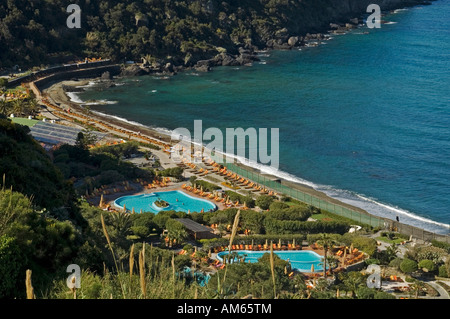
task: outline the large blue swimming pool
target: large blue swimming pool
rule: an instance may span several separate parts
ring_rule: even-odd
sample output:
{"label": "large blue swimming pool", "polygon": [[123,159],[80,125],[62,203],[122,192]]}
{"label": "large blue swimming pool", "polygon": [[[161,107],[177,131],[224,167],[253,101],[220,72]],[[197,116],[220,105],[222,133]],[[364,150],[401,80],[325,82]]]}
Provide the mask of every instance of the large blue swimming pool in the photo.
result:
{"label": "large blue swimming pool", "polygon": [[[304,251],[273,251],[277,256],[282,259],[290,262],[292,268],[297,270],[301,272],[311,272],[312,265],[314,268],[314,272],[318,272],[323,271],[323,257],[315,252],[306,250]],[[232,252],[237,252],[240,257],[245,255],[245,262],[254,263],[266,253],[269,253],[269,251],[256,251],[240,250],[236,250]],[[223,261],[224,256],[228,255],[228,251],[224,251],[217,254],[217,258],[221,261]]]}
{"label": "large blue swimming pool", "polygon": [[[215,204],[207,200],[193,197],[181,191],[167,191],[165,192],[155,192],[148,194],[125,196],[118,198],[114,203],[117,208],[122,208],[125,204],[127,211],[132,211],[133,207],[137,214],[142,210],[142,212],[150,212],[157,213],[163,210],[168,211],[172,210],[176,211],[191,212],[200,212],[202,211],[207,212],[211,210],[215,210],[217,208]],[[162,200],[169,204],[169,206],[163,208],[156,206],[155,201]]]}

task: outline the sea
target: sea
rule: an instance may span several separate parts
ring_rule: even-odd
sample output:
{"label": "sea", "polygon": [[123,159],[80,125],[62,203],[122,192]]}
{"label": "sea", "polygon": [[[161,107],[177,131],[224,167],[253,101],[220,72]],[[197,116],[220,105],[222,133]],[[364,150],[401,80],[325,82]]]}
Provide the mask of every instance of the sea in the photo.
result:
{"label": "sea", "polygon": [[93,81],[85,88],[85,92],[72,94],[72,100],[88,104],[91,110],[158,129],[166,133],[178,128],[186,128],[193,132],[194,120],[202,120],[203,130],[216,127],[225,133],[226,128],[279,129],[279,168],[255,162],[251,164],[266,173],[274,174],[291,181],[301,182],[342,201],[364,209],[374,215],[385,217],[441,234],[450,234],[450,0],[440,0],[427,5],[395,10],[383,16],[381,28],[370,29],[363,25],[343,35],[332,35],[317,46],[296,48],[288,51],[259,51],[260,61],[248,66],[214,68],[212,72],[185,71],[173,76],[144,76],[118,79],[115,87],[103,89]]}

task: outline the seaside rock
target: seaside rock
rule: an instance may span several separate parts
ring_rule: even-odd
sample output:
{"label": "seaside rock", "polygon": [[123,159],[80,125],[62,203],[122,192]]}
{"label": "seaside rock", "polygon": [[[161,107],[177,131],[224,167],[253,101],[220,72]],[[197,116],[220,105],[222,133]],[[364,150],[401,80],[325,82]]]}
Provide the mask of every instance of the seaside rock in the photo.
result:
{"label": "seaside rock", "polygon": [[354,25],[350,23],[346,23],[345,26],[347,29],[353,29],[355,26]]}
{"label": "seaside rock", "polygon": [[296,45],[297,45],[298,41],[299,43],[299,39],[300,38],[296,37],[293,36],[289,38],[288,41],[288,45],[292,46],[292,47]]}
{"label": "seaside rock", "polygon": [[339,25],[334,23],[330,23],[330,28],[333,29],[339,29],[340,26]]}
{"label": "seaside rock", "polygon": [[358,18],[354,18],[349,20],[351,24],[352,23],[354,25],[358,25],[359,23],[359,19]]}
{"label": "seaside rock", "polygon": [[102,73],[101,78],[101,80],[111,80],[112,78],[112,76],[109,71],[105,71],[107,72]]}
{"label": "seaside rock", "polygon": [[62,85],[61,88],[62,88],[64,92],[84,92],[84,89],[79,87],[77,87],[66,85]]}
{"label": "seaside rock", "polygon": [[127,66],[121,70],[120,76],[139,76],[149,74],[145,70],[136,65],[130,65],[132,66]]}
{"label": "seaside rock", "polygon": [[241,65],[247,65],[251,64],[256,61],[260,61],[260,60],[256,55],[252,54],[241,54],[240,56],[236,58],[236,61]]}
{"label": "seaside rock", "polygon": [[236,59],[231,56],[227,54],[223,57],[221,66],[238,66],[239,64],[239,63]]}
{"label": "seaside rock", "polygon": [[199,60],[194,67],[197,71],[206,72],[210,71],[211,69],[211,67],[218,65],[218,62],[216,58],[211,58],[213,59],[203,60]]}
{"label": "seaside rock", "polygon": [[168,62],[164,67],[164,71],[169,72],[174,72],[174,68],[172,63]]}
{"label": "seaside rock", "polygon": [[238,50],[239,54],[243,55],[244,54],[250,54],[253,53],[249,50],[245,48],[241,47],[239,47]]}
{"label": "seaside rock", "polygon": [[289,36],[288,37],[288,32],[287,28],[283,28],[281,29],[276,31],[275,33],[275,37],[278,39],[284,40],[283,41],[283,42],[287,41],[287,40]]}
{"label": "seaside rock", "polygon": [[292,49],[292,45],[291,47],[288,43],[283,43],[281,44],[275,43],[273,47],[273,49],[278,50],[288,50]]}
{"label": "seaside rock", "polygon": [[208,72],[212,69],[207,65],[206,64],[204,65],[197,65],[194,67],[196,71],[203,72]]}

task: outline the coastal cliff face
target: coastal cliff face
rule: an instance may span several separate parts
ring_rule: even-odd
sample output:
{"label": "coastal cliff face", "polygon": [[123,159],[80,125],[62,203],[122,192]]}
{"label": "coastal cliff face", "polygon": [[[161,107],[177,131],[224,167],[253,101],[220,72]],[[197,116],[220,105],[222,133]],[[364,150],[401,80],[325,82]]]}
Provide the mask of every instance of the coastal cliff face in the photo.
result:
{"label": "coastal cliff face", "polygon": [[65,9],[67,5],[66,1],[60,0],[49,1],[19,0],[0,2],[0,46],[5,49],[0,51],[0,67],[27,66],[61,62],[65,58],[75,55],[81,58],[86,56],[110,58],[118,63],[125,60],[146,61],[152,68],[172,70],[174,66],[191,67],[204,60],[215,58],[215,61],[198,66],[208,70],[211,64],[231,65],[236,64],[245,64],[252,61],[251,57],[242,55],[242,49],[249,51],[266,48],[285,49],[301,44],[305,35],[327,31],[331,24],[347,24],[351,18],[354,25],[358,24],[358,17],[366,13],[367,6],[372,3],[379,4],[382,10],[386,10],[419,4],[426,4],[430,1],[418,0],[151,0],[142,1],[128,0],[81,1],[80,5],[82,12],[82,29],[69,29],[66,25],[68,14]]}

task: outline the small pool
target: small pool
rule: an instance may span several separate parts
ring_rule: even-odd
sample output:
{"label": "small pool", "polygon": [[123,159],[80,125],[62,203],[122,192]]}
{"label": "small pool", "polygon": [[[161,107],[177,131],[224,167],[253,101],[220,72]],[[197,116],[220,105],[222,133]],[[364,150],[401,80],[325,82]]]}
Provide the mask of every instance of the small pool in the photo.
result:
{"label": "small pool", "polygon": [[[188,212],[201,212],[202,210],[205,212],[216,210],[217,206],[213,203],[207,200],[193,197],[181,191],[168,191],[164,192],[155,192],[148,194],[125,196],[119,198],[113,203],[117,208],[121,208],[125,205],[127,211],[132,211],[133,207],[136,213],[143,212],[148,212],[157,213],[161,211],[171,211],[169,210]],[[159,200],[163,200],[169,204],[166,208],[159,207],[154,203]]]}
{"label": "small pool", "polygon": [[[315,252],[311,251],[303,250],[305,251],[273,251],[277,256],[282,259],[290,262],[292,268],[297,270],[301,272],[311,272],[311,267],[314,266],[314,272],[319,272],[323,271],[323,257]],[[245,262],[254,263],[266,253],[271,253],[268,251],[258,251],[238,250],[234,250],[231,252],[236,252],[240,257],[245,255]],[[217,258],[222,262],[223,261],[223,257],[227,255],[229,251],[225,251],[217,254]]]}

